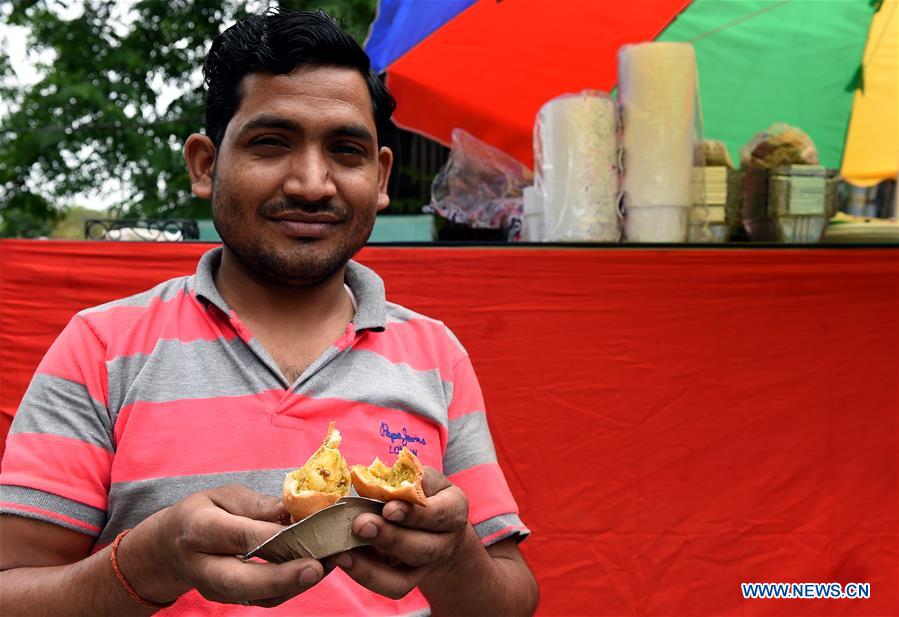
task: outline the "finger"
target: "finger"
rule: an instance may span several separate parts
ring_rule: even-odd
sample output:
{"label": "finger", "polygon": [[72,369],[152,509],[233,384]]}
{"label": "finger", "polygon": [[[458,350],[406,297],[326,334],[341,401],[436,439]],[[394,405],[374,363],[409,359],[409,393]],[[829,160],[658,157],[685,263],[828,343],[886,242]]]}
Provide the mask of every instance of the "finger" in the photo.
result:
{"label": "finger", "polygon": [[216,488],[205,492],[206,496],[218,507],[232,514],[256,520],[278,523],[287,512],[280,498],[254,491],[244,486],[235,484]]}
{"label": "finger", "polygon": [[197,566],[196,579],[200,582],[195,586],[201,594],[208,599],[220,602],[238,603],[243,602],[282,602],[306,590],[320,581],[323,575],[323,569],[318,561],[311,559],[293,560],[279,564],[269,563],[244,562],[232,556],[206,556]]}
{"label": "finger", "polygon": [[455,485],[449,484],[446,488],[429,497],[429,502],[426,507],[395,500],[387,503],[382,510],[382,516],[391,522],[405,527],[421,529],[436,532],[447,532],[456,531],[467,523],[468,513],[468,501],[463,491]]}
{"label": "finger", "polygon": [[377,515],[368,514],[357,516],[353,523],[353,533],[366,539],[375,547],[385,552],[389,557],[411,566],[421,566],[441,561],[451,554],[458,538],[453,534],[417,530],[393,525]]}
{"label": "finger", "polygon": [[424,576],[424,572],[420,569],[401,566],[394,567],[384,562],[383,558],[370,549],[362,548],[339,554],[336,562],[347,575],[361,585],[375,592],[392,599],[397,600],[402,598],[415,588]]}
{"label": "finger", "polygon": [[[250,600],[242,602],[240,604],[269,608],[277,606],[292,598],[293,596],[288,597],[282,596],[281,597],[277,597],[260,600]],[[328,576],[337,566],[334,556],[320,561],[323,567],[323,574],[322,579]],[[254,560],[258,560],[258,558],[253,558]]]}
{"label": "finger", "polygon": [[276,523],[259,521],[229,513],[209,501],[200,501],[196,508],[191,502],[183,504],[185,508],[191,509],[192,517],[188,522],[175,530],[175,543],[188,554],[199,553],[222,555],[242,555],[254,549],[284,528]]}

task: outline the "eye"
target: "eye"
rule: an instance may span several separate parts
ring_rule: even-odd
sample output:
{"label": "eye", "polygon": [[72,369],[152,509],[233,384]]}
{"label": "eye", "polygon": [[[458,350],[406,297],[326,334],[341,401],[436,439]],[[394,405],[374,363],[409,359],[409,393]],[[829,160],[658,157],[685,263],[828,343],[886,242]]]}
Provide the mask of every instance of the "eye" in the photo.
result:
{"label": "eye", "polygon": [[252,140],[250,145],[254,146],[283,147],[288,147],[287,142],[282,138],[271,136],[262,136]]}
{"label": "eye", "polygon": [[342,142],[332,146],[332,151],[337,154],[364,157],[368,153],[365,149],[355,144],[346,142]]}

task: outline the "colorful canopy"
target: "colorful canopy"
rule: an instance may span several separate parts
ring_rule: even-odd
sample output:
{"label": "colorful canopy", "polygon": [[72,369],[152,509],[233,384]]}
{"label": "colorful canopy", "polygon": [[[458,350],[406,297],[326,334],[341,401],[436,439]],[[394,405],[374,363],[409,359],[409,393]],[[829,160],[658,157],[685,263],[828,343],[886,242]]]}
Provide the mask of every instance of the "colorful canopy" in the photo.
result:
{"label": "colorful canopy", "polygon": [[[616,81],[615,56],[618,48],[625,43],[654,39],[690,0],[602,0],[568,0],[561,2],[482,1],[458,3],[451,12],[443,2],[405,2],[401,0],[383,0],[366,46],[377,69],[387,69],[387,83],[400,104],[394,117],[397,124],[449,145],[452,128],[460,127],[530,165],[532,160],[532,131],[536,112],[547,100],[561,94],[588,88],[611,91]],[[435,11],[440,11],[446,22],[434,30]],[[428,24],[410,28],[410,23]]]}
{"label": "colorful canopy", "polygon": [[[734,158],[753,135],[778,121],[798,126],[812,136],[824,166],[841,167],[855,84],[868,34],[889,31],[865,58],[865,95],[857,95],[864,105],[881,111],[858,113],[861,155],[846,154],[859,168],[846,168],[852,177],[896,177],[896,28],[870,23],[875,10],[871,0],[843,0],[827,2],[748,0],[734,1],[690,0],[567,0],[563,3],[458,0],[453,2],[410,2],[383,0],[366,47],[378,70],[387,70],[388,84],[398,99],[397,124],[449,144],[451,130],[457,126],[531,164],[532,160],[532,124],[542,103],[562,93],[586,89],[613,90],[617,80],[616,51],[622,44],[653,40],[692,42],[697,52],[705,137],[724,140]],[[878,14],[878,22],[895,13],[896,0],[886,0]]]}
{"label": "colorful canopy", "polygon": [[852,114],[842,165],[842,174],[848,181],[861,186],[868,186],[888,178],[895,178],[899,172],[899,129],[897,99],[897,80],[899,76],[899,43],[896,38],[899,31],[899,0],[886,0],[872,22],[864,55],[862,87],[855,92]]}

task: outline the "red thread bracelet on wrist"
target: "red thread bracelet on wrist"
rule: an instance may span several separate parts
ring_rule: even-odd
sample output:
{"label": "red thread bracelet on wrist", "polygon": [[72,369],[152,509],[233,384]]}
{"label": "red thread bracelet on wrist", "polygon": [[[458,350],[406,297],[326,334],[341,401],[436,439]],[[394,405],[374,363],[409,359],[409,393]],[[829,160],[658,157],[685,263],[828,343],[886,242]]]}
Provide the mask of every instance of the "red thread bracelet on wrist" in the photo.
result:
{"label": "red thread bracelet on wrist", "polygon": [[157,609],[170,607],[175,602],[163,603],[157,603],[141,597],[125,578],[118,565],[117,558],[117,551],[121,541],[132,529],[125,529],[117,535],[111,546],[110,560],[113,570],[118,581],[133,600],[144,606]]}

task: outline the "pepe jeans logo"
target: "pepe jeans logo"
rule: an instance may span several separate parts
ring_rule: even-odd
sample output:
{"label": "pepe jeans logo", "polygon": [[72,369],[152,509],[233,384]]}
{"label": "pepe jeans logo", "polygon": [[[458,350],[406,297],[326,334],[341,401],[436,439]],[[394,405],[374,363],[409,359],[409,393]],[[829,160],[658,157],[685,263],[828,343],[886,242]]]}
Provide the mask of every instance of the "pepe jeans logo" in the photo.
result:
{"label": "pepe jeans logo", "polygon": [[423,446],[427,445],[426,438],[410,434],[405,426],[402,427],[401,431],[393,432],[387,423],[383,422],[380,425],[380,435],[389,439],[388,450],[389,454],[399,454],[403,447],[407,447],[413,453],[418,457],[419,451],[419,446]]}

